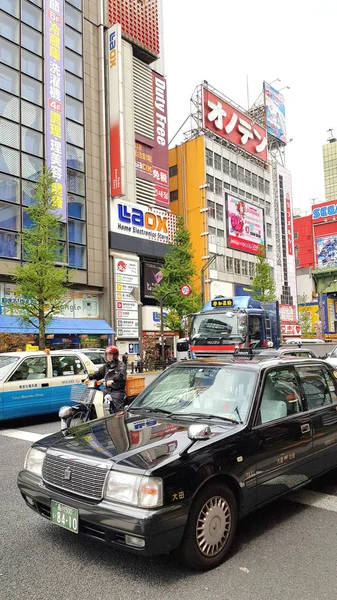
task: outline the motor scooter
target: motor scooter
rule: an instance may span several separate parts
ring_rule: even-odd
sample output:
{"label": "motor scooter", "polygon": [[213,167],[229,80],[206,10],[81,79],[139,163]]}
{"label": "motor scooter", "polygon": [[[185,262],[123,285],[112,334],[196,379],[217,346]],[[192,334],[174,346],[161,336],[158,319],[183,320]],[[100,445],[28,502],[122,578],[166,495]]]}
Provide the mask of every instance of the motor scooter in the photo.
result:
{"label": "motor scooter", "polygon": [[82,386],[73,386],[70,398],[75,404],[71,406],[64,406],[59,409],[59,417],[61,420],[61,431],[77,425],[99,418],[103,418],[109,414],[109,400],[103,390],[104,381],[85,380],[86,389],[83,389]]}

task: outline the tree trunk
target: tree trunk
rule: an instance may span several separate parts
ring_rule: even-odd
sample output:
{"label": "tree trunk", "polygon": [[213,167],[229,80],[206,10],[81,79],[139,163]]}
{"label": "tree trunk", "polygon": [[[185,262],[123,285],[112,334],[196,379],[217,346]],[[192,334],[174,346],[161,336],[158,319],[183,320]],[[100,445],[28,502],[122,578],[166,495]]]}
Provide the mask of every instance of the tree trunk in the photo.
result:
{"label": "tree trunk", "polygon": [[44,308],[40,308],[39,311],[39,350],[45,350],[45,321]]}

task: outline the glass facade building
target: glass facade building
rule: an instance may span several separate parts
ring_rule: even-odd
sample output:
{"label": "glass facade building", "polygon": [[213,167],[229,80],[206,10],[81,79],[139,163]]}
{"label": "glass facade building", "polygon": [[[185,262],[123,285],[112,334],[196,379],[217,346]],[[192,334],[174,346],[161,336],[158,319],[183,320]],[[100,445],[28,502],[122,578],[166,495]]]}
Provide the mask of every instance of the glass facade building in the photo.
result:
{"label": "glass facade building", "polygon": [[324,171],[325,193],[325,200],[337,200],[337,142],[334,138],[323,146],[323,165]]}

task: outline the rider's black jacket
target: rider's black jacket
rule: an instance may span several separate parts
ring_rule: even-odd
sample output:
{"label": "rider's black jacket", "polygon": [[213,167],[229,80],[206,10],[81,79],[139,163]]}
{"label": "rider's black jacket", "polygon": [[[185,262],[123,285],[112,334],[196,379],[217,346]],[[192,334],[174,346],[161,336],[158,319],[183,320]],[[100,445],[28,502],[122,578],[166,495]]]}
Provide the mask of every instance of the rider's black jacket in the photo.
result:
{"label": "rider's black jacket", "polygon": [[89,376],[89,380],[96,380],[105,379],[105,382],[113,381],[112,385],[107,389],[112,391],[115,390],[121,391],[125,391],[126,383],[126,365],[118,359],[111,362],[107,362],[94,373]]}

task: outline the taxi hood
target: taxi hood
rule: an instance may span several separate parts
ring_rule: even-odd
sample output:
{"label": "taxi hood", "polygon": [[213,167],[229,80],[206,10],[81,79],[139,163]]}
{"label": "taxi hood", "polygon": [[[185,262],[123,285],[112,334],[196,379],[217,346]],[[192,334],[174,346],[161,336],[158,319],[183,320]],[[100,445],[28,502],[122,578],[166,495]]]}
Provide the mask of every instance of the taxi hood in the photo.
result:
{"label": "taxi hood", "polygon": [[[60,432],[42,439],[37,445],[55,449],[61,452],[70,453],[87,458],[102,460],[109,460],[118,465],[140,469],[144,471],[154,468],[177,457],[191,442],[188,436],[188,429],[190,424],[195,421],[191,416],[191,421],[185,418],[180,420],[155,415],[145,416],[140,412],[136,413],[123,413],[70,428],[66,435]],[[198,446],[211,443],[217,438],[229,435],[243,426],[216,422],[212,423],[208,422],[211,426],[212,436],[208,441],[197,441]]]}

